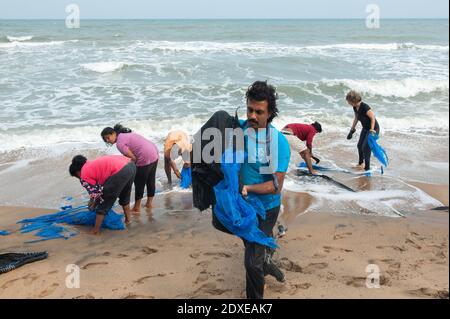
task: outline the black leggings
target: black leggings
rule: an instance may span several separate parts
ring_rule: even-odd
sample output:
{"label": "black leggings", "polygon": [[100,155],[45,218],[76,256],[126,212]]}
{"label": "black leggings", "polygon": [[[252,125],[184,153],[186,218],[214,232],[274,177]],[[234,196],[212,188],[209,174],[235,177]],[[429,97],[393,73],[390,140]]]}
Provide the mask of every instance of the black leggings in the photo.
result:
{"label": "black leggings", "polygon": [[[370,132],[370,131],[364,128],[361,131],[359,141],[357,146],[358,148],[359,160],[359,164],[365,163],[365,168],[363,168],[367,171],[370,170],[371,151],[370,147],[368,143],[368,139]],[[376,130],[377,134],[379,134],[379,128],[374,129]]]}
{"label": "black leggings", "polygon": [[[265,278],[266,273],[265,268],[266,254],[273,254],[273,250],[263,245],[244,240],[245,252],[244,262],[246,271],[246,294],[248,299],[262,299],[264,295],[264,290]],[[266,211],[266,219],[262,220],[258,215],[259,228],[268,236],[273,237],[273,229],[276,223],[280,210],[280,206],[279,206]],[[215,228],[223,232],[231,234],[231,232],[223,226],[214,214],[214,209],[213,207],[212,223]]]}
{"label": "black leggings", "polygon": [[117,198],[119,198],[119,204],[124,207],[130,203],[130,199],[133,181],[134,181],[136,172],[136,168],[135,163],[131,162],[126,165],[118,172],[107,179],[103,187],[103,194],[102,196],[104,201],[96,207],[96,214],[105,215],[109,212],[116,202]]}
{"label": "black leggings", "polygon": [[137,171],[134,183],[135,185],[135,201],[143,199],[144,189],[147,185],[147,197],[154,197],[155,193],[155,188],[156,172],[158,163],[158,159],[156,161],[148,165],[140,167],[137,167]]}

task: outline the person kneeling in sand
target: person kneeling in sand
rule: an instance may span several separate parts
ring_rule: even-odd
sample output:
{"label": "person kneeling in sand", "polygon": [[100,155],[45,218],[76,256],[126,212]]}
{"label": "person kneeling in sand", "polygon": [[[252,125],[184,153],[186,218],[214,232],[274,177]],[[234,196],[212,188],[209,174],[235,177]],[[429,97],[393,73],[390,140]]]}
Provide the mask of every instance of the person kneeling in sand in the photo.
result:
{"label": "person kneeling in sand", "polygon": [[317,164],[321,161],[314,156],[312,151],[313,147],[312,143],[315,135],[322,132],[322,128],[320,123],[315,122],[312,124],[299,124],[295,123],[286,125],[282,130],[282,132],[286,137],[290,145],[294,152],[298,153],[303,159],[306,163],[310,174],[316,174],[313,168],[312,163],[313,158]]}
{"label": "person kneeling in sand", "polygon": [[[174,160],[179,156],[182,156],[183,162],[183,168],[187,168],[191,166],[190,163],[190,153],[192,149],[192,146],[186,133],[180,130],[175,130],[170,132],[166,138],[164,146],[164,154],[165,170],[169,184],[173,183],[172,182],[171,170],[173,170],[175,174],[178,178],[181,178],[181,174]],[[172,158],[172,151],[175,145],[178,147],[178,156]]]}
{"label": "person kneeling in sand", "polygon": [[83,155],[77,155],[72,160],[69,170],[71,176],[78,178],[84,188],[88,191],[90,199],[89,205],[89,209],[96,212],[96,219],[93,234],[99,234],[101,226],[106,215],[113,207],[118,197],[119,203],[123,208],[125,217],[125,224],[128,225],[131,221],[131,214],[130,203],[131,191],[136,172],[136,165],[129,158],[119,155],[103,156],[89,162]]}

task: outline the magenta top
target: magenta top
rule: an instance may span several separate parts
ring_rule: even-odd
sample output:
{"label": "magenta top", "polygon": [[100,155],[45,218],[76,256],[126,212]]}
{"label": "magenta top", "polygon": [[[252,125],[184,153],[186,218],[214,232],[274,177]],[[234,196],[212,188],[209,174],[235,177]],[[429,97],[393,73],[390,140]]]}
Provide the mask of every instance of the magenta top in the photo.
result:
{"label": "magenta top", "polygon": [[111,155],[107,156],[103,156],[91,161],[87,161],[85,165],[81,168],[81,174],[80,179],[92,185],[98,184],[103,186],[108,178],[117,173],[126,165],[130,162],[129,158],[119,155]]}
{"label": "magenta top", "polygon": [[122,133],[117,136],[116,144],[118,149],[123,155],[127,156],[129,150],[133,153],[136,158],[136,166],[139,167],[145,166],[155,162],[159,159],[159,152],[157,146],[153,143],[142,136],[138,134],[134,133]]}

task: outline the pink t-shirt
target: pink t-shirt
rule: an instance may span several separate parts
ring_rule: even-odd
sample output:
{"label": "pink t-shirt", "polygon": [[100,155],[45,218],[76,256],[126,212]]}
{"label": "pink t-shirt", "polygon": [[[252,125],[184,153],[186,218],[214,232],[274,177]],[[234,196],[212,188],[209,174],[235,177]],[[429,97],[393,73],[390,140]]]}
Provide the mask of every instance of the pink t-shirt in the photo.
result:
{"label": "pink t-shirt", "polygon": [[122,133],[117,136],[117,148],[122,154],[127,155],[129,150],[133,153],[136,158],[136,166],[140,167],[148,165],[155,162],[159,159],[159,152],[157,146],[153,143],[142,136],[138,134],[134,133]]}
{"label": "pink t-shirt", "polygon": [[107,179],[113,175],[117,173],[126,165],[130,162],[129,158],[119,155],[112,155],[110,156],[103,156],[91,161],[87,161],[81,170],[81,179],[86,182],[92,185],[99,184],[103,186]]}

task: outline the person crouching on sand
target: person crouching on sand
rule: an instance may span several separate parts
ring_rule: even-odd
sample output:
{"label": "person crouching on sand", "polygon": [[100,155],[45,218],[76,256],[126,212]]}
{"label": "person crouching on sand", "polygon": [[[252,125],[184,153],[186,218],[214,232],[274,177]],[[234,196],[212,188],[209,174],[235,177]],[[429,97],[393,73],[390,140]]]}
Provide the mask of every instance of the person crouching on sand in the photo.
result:
{"label": "person crouching on sand", "polygon": [[133,132],[129,129],[118,124],[113,127],[115,128],[107,127],[101,132],[101,136],[104,142],[110,145],[116,144],[118,150],[125,156],[134,161],[137,167],[137,170],[134,182],[135,188],[135,202],[133,210],[134,214],[140,214],[141,203],[144,193],[145,186],[147,186],[147,199],[146,208],[151,208],[155,192],[156,174],[159,157],[159,152],[156,145],[142,136]]}
{"label": "person crouching on sand", "polygon": [[130,224],[131,220],[130,199],[132,186],[136,173],[136,165],[129,158],[119,155],[103,156],[89,162],[83,155],[77,155],[72,160],[69,170],[71,176],[78,178],[84,188],[88,191],[90,199],[89,205],[89,209],[96,212],[96,219],[93,234],[99,234],[101,226],[106,215],[112,208],[119,197],[119,203],[123,208],[126,225]]}
{"label": "person crouching on sand", "polygon": [[380,131],[380,127],[378,122],[375,117],[375,115],[370,106],[363,102],[361,95],[352,89],[346,96],[346,100],[349,105],[353,107],[354,114],[354,118],[352,126],[347,138],[348,140],[352,139],[353,134],[356,132],[356,126],[358,122],[361,122],[362,128],[359,140],[357,147],[358,149],[359,161],[356,167],[368,171],[370,170],[371,149],[368,143],[369,134],[378,135]]}
{"label": "person crouching on sand", "polygon": [[[169,132],[165,140],[164,149],[164,154],[165,170],[169,184],[173,183],[172,182],[172,177],[171,173],[173,169],[175,174],[180,180],[181,174],[174,160],[175,159],[180,156],[182,157],[184,163],[182,168],[187,168],[191,166],[190,163],[190,153],[192,150],[192,144],[190,143],[188,135],[184,132],[180,130],[176,130]],[[176,144],[178,148],[178,154],[173,158],[172,151]]]}
{"label": "person crouching on sand", "polygon": [[300,155],[306,163],[310,174],[316,174],[313,168],[312,159],[315,159],[316,163],[321,162],[318,158],[314,156],[312,151],[313,147],[313,140],[316,134],[322,132],[322,128],[320,123],[316,122],[310,124],[306,124],[294,123],[286,125],[282,130],[282,132],[287,139],[292,150]]}

